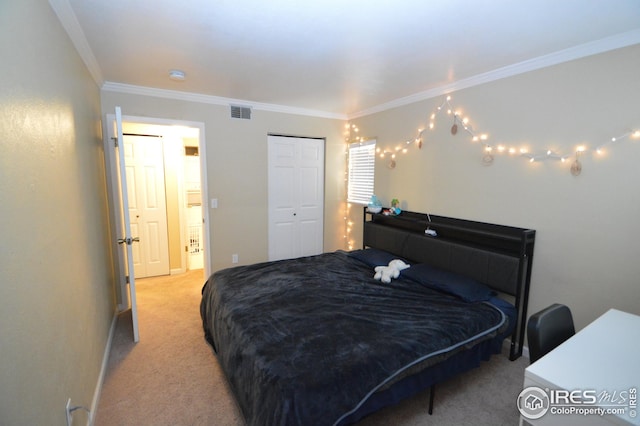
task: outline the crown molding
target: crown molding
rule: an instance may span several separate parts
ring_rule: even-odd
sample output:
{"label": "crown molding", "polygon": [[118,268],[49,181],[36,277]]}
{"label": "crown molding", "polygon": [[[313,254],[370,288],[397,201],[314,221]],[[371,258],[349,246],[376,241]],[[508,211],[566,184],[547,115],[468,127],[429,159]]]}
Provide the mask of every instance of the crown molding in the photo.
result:
{"label": "crown molding", "polygon": [[350,120],[437,97],[457,91],[547,67],[640,43],[640,29],[622,33],[500,68],[401,98],[350,114],[333,113],[324,111],[273,104],[185,92],[161,89],[104,81],[101,70],[82,29],[70,5],[68,0],[49,0],[49,4],[55,12],[95,82],[102,90],[218,105],[226,106],[231,104],[248,106],[256,110],[342,120]]}
{"label": "crown molding", "polygon": [[94,55],[89,45],[85,35],[78,21],[76,16],[67,0],[49,0],[49,3],[71,40],[77,51],[87,68],[95,83],[100,87],[103,82],[102,72]]}
{"label": "crown molding", "polygon": [[102,86],[102,90],[106,91],[156,97],[177,100],[224,106],[235,105],[247,106],[254,110],[273,112],[288,114],[309,116],[323,118],[343,120],[347,120],[347,115],[317,110],[293,107],[281,105],[248,101],[240,99],[230,98],[187,92],[161,89],[106,81]]}
{"label": "crown molding", "polygon": [[347,115],[350,120],[402,106],[452,93],[453,92],[487,83],[532,71],[621,48],[631,46],[640,43],[640,29],[637,29],[573,47],[507,66],[431,89],[398,99],[355,113]]}

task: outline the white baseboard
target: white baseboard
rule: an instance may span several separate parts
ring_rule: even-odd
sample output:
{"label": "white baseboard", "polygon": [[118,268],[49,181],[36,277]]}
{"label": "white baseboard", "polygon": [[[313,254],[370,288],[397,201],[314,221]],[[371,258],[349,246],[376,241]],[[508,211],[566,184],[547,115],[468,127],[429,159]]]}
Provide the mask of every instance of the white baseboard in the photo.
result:
{"label": "white baseboard", "polygon": [[93,426],[103,384],[107,369],[110,352],[111,350],[112,342],[115,331],[119,310],[115,310],[111,324],[107,341],[103,355],[103,358],[100,373],[96,385],[90,409],[89,418],[87,424],[89,426]]}

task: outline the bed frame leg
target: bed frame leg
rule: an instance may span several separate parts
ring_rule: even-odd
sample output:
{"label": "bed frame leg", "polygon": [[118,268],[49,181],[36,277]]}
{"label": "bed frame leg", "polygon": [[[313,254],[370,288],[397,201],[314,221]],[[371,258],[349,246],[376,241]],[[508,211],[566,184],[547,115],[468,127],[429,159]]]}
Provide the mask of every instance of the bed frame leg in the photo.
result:
{"label": "bed frame leg", "polygon": [[435,385],[432,385],[430,388],[429,404],[428,411],[429,415],[432,415],[433,411],[434,396],[435,390]]}

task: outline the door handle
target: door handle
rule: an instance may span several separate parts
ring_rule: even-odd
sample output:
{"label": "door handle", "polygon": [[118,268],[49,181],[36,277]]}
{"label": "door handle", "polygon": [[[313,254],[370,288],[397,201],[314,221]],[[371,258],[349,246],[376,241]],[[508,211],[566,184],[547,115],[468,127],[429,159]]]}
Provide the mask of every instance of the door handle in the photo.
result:
{"label": "door handle", "polygon": [[133,242],[140,242],[139,237],[133,237],[135,238],[127,237],[125,238],[121,238],[117,239],[117,243],[120,244],[126,243],[128,245],[132,245]]}

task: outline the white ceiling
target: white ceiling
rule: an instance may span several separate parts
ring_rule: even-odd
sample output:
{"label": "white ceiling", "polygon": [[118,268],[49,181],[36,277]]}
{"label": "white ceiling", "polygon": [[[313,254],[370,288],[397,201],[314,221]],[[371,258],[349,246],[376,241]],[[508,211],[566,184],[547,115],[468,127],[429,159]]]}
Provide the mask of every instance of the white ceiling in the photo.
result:
{"label": "white ceiling", "polygon": [[[241,101],[245,104],[306,110],[338,116],[354,116],[536,68],[640,42],[640,0],[302,0],[99,0],[49,0],[100,86],[132,89],[153,88]],[[172,68],[186,72],[186,81],[174,82],[167,75]]]}

